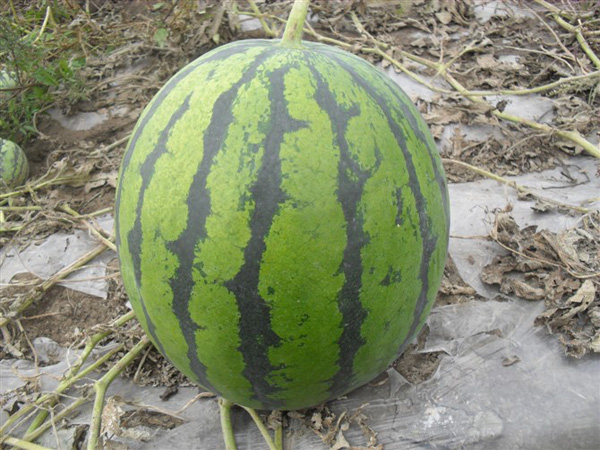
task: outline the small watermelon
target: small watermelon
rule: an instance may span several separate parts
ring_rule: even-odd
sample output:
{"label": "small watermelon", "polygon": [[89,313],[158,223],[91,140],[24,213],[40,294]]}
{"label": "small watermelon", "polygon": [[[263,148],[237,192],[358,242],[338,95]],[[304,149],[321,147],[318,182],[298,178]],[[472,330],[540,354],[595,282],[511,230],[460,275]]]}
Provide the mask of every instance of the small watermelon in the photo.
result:
{"label": "small watermelon", "polygon": [[17,86],[17,81],[16,74],[6,69],[0,69],[0,89],[9,89],[13,88]]}
{"label": "small watermelon", "polygon": [[405,93],[381,71],[353,54],[320,43],[303,42],[296,49],[274,40],[247,40],[228,44],[205,54],[178,72],[157,94],[140,117],[123,158],[116,202],[117,245],[124,284],[138,318],[158,350],[195,383],[233,402],[253,408],[293,410],[312,406],[346,393],[366,383],[385,370],[419,332],[434,301],[443,273],[448,241],[449,215],[447,186],[437,149],[424,121]]}
{"label": "small watermelon", "polygon": [[0,184],[2,184],[6,187],[14,187],[24,184],[29,174],[29,166],[25,155],[21,148],[14,142],[0,138]]}

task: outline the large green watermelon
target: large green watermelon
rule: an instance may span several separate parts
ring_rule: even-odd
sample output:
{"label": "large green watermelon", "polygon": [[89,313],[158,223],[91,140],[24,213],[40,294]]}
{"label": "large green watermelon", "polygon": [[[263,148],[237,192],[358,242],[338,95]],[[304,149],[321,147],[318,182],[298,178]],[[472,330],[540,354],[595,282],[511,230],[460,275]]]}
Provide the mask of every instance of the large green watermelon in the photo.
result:
{"label": "large green watermelon", "polygon": [[325,45],[303,41],[301,48],[290,48],[268,40],[246,40],[226,45],[200,57],[177,73],[148,104],[132,135],[122,165],[116,203],[117,244],[124,283],[137,316],[157,348],[192,381],[233,402],[260,409],[297,409],[312,406],[355,389],[381,373],[419,332],[434,301],[442,276],[447,248],[449,220],[447,186],[436,148],[424,121],[401,89],[376,68],[350,53]]}

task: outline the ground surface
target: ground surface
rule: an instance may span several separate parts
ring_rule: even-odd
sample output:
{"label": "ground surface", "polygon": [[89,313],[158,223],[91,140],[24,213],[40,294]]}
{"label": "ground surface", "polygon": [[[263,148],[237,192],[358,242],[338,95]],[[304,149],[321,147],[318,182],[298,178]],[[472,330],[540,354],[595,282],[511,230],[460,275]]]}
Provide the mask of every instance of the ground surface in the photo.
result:
{"label": "ground surface", "polygon": [[[496,114],[520,115],[514,99],[494,98],[503,90],[534,89],[572,76],[577,79],[537,93],[530,120],[587,137],[597,148],[600,135],[600,83],[598,77],[584,77],[598,70],[575,37],[550,16],[545,6],[531,2],[511,3],[513,10],[495,2],[439,1],[410,1],[314,2],[311,39],[328,38],[389,70],[417,73],[423,82],[434,85],[438,91],[414,98],[439,143],[449,181],[454,184],[483,178],[486,171],[501,177],[564,167],[567,174],[572,155],[586,152],[567,137],[546,128],[527,126]],[[114,43],[104,52],[96,52],[90,43],[86,64],[79,74],[86,88],[84,97],[75,102],[57,98],[51,108],[36,117],[37,133],[23,145],[31,165],[30,189],[2,197],[1,246],[20,249],[40,243],[53,233],[95,229],[95,214],[112,212],[117,173],[125,143],[143,108],[165,81],[186,63],[221,43],[252,37],[266,37],[265,30],[250,17],[251,6],[244,2],[163,2],[120,2],[91,0],[89,14],[72,10],[71,27],[88,26],[88,36]],[[583,359],[600,350],[600,220],[596,179],[590,179],[589,203],[563,204],[538,198],[538,212],[557,211],[581,218],[573,229],[559,232],[520,228],[511,218],[510,204],[501,211],[490,211],[490,235],[479,237],[502,245],[507,252],[482,270],[482,280],[502,294],[546,303],[546,311],[537,318],[537,325],[547,327],[549,339],[560,339],[566,354]],[[129,311],[115,262],[108,265],[106,300],[61,286],[41,286],[38,277],[21,273],[0,290],[1,306],[4,316],[14,318],[2,326],[4,343],[0,358],[37,359],[30,342],[39,337],[48,337],[64,347],[79,348],[92,333]],[[141,384],[183,386],[189,384],[153,350],[137,358],[124,373]],[[430,378],[437,371],[442,351],[419,353],[430,330],[426,329],[411,349],[392,366],[415,386]],[[464,280],[450,258],[437,306],[486,300]],[[554,3],[572,16],[580,15],[590,48],[600,55],[600,7],[592,2]],[[284,17],[290,2],[257,2],[274,34],[279,35],[282,24],[272,16]],[[4,392],[0,406],[14,412],[15,401],[29,401],[36,392],[35,382],[16,392]],[[141,337],[141,330],[132,321],[110,339],[125,342],[121,356]],[[492,95],[472,97],[484,103],[475,103],[456,90],[457,84],[471,91],[493,91]],[[30,297],[36,301],[21,311],[17,306]],[[440,66],[426,67],[418,62],[420,57]],[[335,449],[334,436],[321,436]],[[476,166],[478,170],[452,162],[459,161]],[[48,178],[56,181],[41,187]],[[520,189],[523,198],[531,194]],[[108,240],[111,233],[100,232]],[[369,444],[376,449],[376,438]]]}

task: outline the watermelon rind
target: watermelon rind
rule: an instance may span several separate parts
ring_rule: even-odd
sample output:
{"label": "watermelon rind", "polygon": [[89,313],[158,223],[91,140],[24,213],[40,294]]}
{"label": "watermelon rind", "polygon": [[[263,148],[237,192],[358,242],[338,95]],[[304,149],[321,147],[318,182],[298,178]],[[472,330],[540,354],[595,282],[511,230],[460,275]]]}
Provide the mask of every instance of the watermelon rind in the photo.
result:
{"label": "watermelon rind", "polygon": [[297,409],[309,407],[349,392],[380,374],[412,341],[423,326],[441,283],[448,243],[449,215],[448,191],[438,152],[427,126],[406,94],[382,72],[353,54],[320,43],[302,42],[301,48],[288,48],[273,40],[245,40],[218,47],[182,69],[157,93],[138,121],[123,159],[116,199],[117,246],[124,284],[138,319],[159,351],[195,383],[233,402],[259,409]]}
{"label": "watermelon rind", "polygon": [[15,143],[12,141],[0,138],[0,185],[5,188],[12,188],[24,184],[28,177],[29,173],[29,165],[25,154],[21,148]]}

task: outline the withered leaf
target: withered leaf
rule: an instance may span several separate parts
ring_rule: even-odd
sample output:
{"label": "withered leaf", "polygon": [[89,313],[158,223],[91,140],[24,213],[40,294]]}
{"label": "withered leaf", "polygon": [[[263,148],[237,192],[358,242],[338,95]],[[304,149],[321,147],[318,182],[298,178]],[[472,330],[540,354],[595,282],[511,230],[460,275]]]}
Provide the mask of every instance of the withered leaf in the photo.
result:
{"label": "withered leaf", "polygon": [[596,285],[600,271],[600,227],[597,213],[591,213],[589,220],[584,216],[577,227],[557,233],[546,230],[538,231],[530,227],[520,229],[509,213],[504,212],[496,215],[496,220],[490,234],[494,239],[513,250],[512,254],[497,257],[481,271],[481,280],[488,284],[499,285],[502,293],[515,295],[528,300],[545,300],[546,310],[535,319],[535,326],[544,325],[550,334],[557,334],[567,355],[580,358],[589,352],[596,352],[599,346],[598,336],[600,332],[600,296]]}
{"label": "withered leaf", "polygon": [[545,292],[543,288],[535,287],[524,281],[513,279],[504,279],[500,287],[500,291],[505,294],[514,294],[524,299],[531,300],[542,300],[545,296]]}

